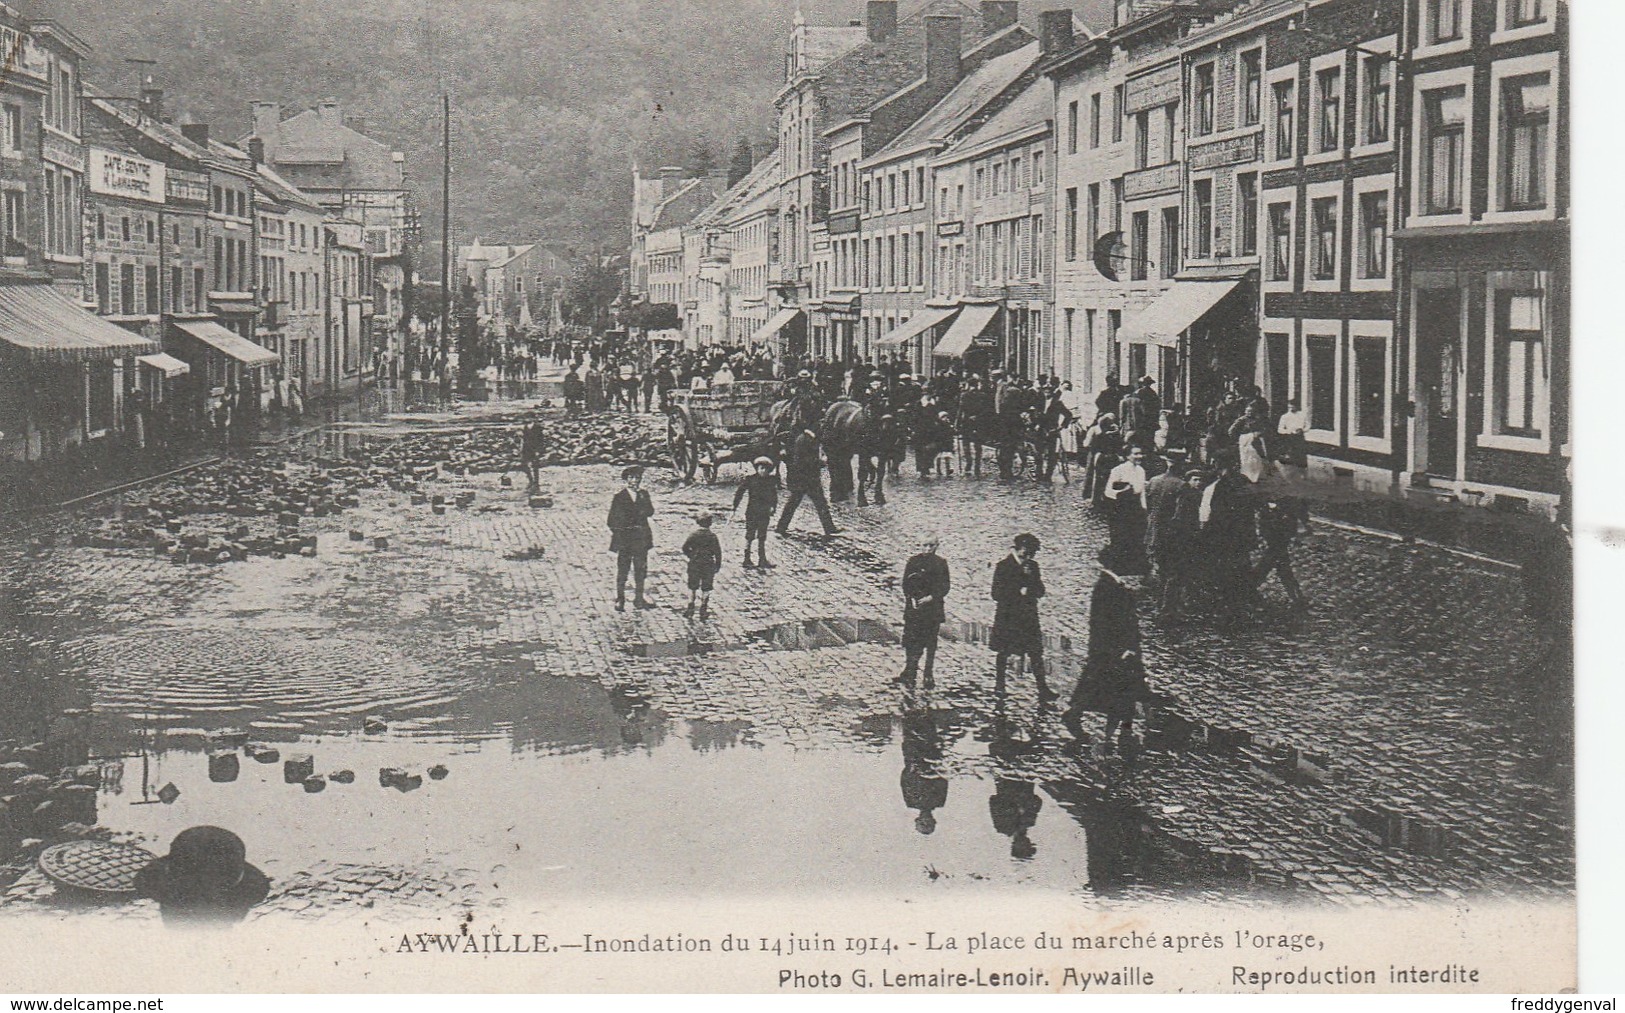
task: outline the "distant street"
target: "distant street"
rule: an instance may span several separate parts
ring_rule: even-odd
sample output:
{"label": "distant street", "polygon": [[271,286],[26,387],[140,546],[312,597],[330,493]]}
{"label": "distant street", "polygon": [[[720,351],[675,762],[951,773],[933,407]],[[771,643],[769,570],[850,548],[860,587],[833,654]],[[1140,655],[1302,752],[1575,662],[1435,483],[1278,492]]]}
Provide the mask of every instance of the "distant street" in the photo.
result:
{"label": "distant street", "polygon": [[[1513,570],[1318,524],[1296,551],[1311,610],[1300,618],[1274,598],[1255,621],[1160,626],[1144,617],[1153,708],[1138,762],[1069,753],[1056,713],[1038,711],[1030,677],[1015,675],[1008,698],[996,699],[986,638],[991,568],[1020,529],[1038,533],[1049,591],[1041,610],[1064,695],[1086,639],[1088,591],[1106,532],[1073,485],[901,477],[886,507],[836,507],[845,535],[822,541],[810,514],[790,537],[770,540],[776,571],[741,570],[742,523],[717,523],[726,558],[707,623],[688,622],[681,544],[698,510],[727,514],[737,468],[715,485],[674,486],[665,472],[649,472],[656,512],[650,612],[615,613],[605,510],[617,483],[609,465],[545,470],[550,507],[527,505],[523,477],[440,475],[422,488],[446,499],[444,514],[391,489],[365,490],[343,515],[301,519],[300,534],[317,536],[317,555],[191,566],[145,551],[70,546],[69,536],[114,503],[13,528],[0,550],[3,741],[69,740],[103,768],[95,815],[103,827],[159,851],[178,830],[201,823],[234,829],[274,886],[252,917],[362,905],[388,910],[607,892],[820,891],[830,882],[901,898],[1039,884],[1104,903],[1192,894],[1246,902],[1285,897],[1344,903],[1573,890],[1568,676],[1544,667]],[[908,698],[897,688],[900,566],[924,532],[937,531],[954,580],[935,691]],[[235,781],[211,781],[205,735],[223,727],[356,778],[308,795],[275,763],[244,761]],[[0,908],[54,903],[48,884],[20,858],[0,870]],[[446,775],[407,792],[379,786],[380,767],[420,773],[440,764]],[[388,445],[332,432],[294,447],[327,455]],[[919,831],[920,806],[933,810],[934,832]],[[171,782],[179,797],[146,806]]]}

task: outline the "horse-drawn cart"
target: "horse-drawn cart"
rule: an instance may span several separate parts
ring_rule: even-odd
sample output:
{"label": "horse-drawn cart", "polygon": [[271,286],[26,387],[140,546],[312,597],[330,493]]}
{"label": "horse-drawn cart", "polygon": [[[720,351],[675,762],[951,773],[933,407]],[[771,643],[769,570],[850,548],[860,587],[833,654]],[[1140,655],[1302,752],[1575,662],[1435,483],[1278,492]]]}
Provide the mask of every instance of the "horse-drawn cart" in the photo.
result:
{"label": "horse-drawn cart", "polygon": [[667,442],[672,472],[680,479],[692,480],[699,471],[708,484],[715,482],[719,465],[750,461],[761,454],[779,459],[776,407],[781,416],[783,385],[780,381],[741,381],[704,390],[672,390],[667,397]]}

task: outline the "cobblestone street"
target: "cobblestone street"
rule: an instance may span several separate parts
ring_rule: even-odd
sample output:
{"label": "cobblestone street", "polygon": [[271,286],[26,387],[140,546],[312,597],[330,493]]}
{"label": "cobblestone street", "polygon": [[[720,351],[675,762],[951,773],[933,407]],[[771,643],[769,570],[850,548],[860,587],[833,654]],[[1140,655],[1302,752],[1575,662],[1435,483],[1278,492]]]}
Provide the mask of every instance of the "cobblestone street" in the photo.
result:
{"label": "cobblestone street", "polygon": [[[1314,603],[1305,617],[1273,597],[1256,619],[1162,627],[1143,617],[1152,690],[1145,753],[1134,764],[1064,751],[1068,736],[1021,675],[999,700],[985,638],[992,566],[1022,529],[1044,538],[1044,621],[1065,693],[1085,649],[1088,597],[1105,531],[1075,486],[901,477],[886,507],[836,507],[843,536],[818,540],[810,513],[790,538],[769,541],[778,570],[741,570],[743,524],[718,522],[727,558],[707,622],[687,622],[682,545],[697,510],[727,512],[736,473],[714,486],[679,486],[651,471],[656,513],[650,612],[616,613],[604,517],[616,469],[598,465],[545,471],[550,508],[528,506],[521,478],[440,476],[424,487],[454,503],[441,514],[391,489],[366,491],[343,515],[301,520],[318,553],[194,567],[148,552],[68,546],[74,516],[40,519],[10,532],[0,558],[11,626],[0,626],[0,740],[76,740],[101,769],[98,822],[157,851],[178,829],[206,822],[236,829],[274,886],[257,918],[349,905],[441,909],[449,903],[524,904],[546,894],[809,892],[836,886],[894,896],[1044,886],[1103,905],[1189,894],[1235,902],[1403,903],[1430,896],[1566,895],[1574,889],[1569,672],[1548,669],[1540,636],[1526,623],[1515,570],[1322,524],[1297,547],[1298,573]],[[901,665],[897,578],[920,533],[938,531],[955,580],[935,690],[911,701],[889,683]],[[236,781],[210,780],[208,734],[226,727],[356,779],[308,796],[274,764],[245,761]],[[933,834],[917,832],[908,783],[921,771],[947,779]],[[19,863],[1,884],[0,907],[53,905],[51,887]],[[378,767],[423,772],[439,763],[448,773],[406,793],[374,783]],[[145,805],[169,782],[181,791],[171,804]],[[29,547],[54,528],[55,548]]]}

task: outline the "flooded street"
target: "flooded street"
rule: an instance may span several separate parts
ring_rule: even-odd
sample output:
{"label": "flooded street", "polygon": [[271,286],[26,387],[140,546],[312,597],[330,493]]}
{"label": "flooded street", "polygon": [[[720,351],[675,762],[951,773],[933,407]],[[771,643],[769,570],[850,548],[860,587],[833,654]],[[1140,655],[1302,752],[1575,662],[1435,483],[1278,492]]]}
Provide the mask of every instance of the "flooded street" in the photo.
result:
{"label": "flooded street", "polygon": [[[1061,891],[1093,904],[1194,895],[1236,901],[1386,899],[1567,889],[1565,769],[1533,734],[1496,720],[1527,688],[1487,695],[1471,690],[1512,678],[1477,634],[1499,620],[1485,611],[1451,632],[1422,624],[1412,632],[1329,605],[1302,624],[1235,633],[1206,626],[1149,634],[1158,696],[1137,764],[1066,751],[1067,736],[1019,674],[1002,697],[993,687],[984,582],[1012,523],[1048,532],[1046,632],[1062,689],[1076,679],[1099,529],[1072,489],[900,480],[891,507],[841,511],[850,533],[837,540],[775,539],[776,571],[740,570],[738,525],[718,523],[727,556],[709,622],[687,622],[680,543],[698,509],[725,513],[732,488],[650,483],[657,510],[649,612],[615,613],[603,510],[616,486],[611,467],[549,468],[543,479],[552,507],[530,507],[520,479],[441,472],[416,493],[368,487],[340,514],[300,521],[316,552],[201,566],[139,549],[72,546],[71,532],[122,509],[119,502],[32,522],[0,549],[7,598],[0,635],[0,742],[40,745],[51,763],[98,767],[93,823],[159,854],[179,830],[204,823],[233,829],[274,885],[255,918],[365,906],[382,914],[465,905],[522,907],[550,897],[809,894],[841,889],[900,899],[979,891]],[[908,698],[889,683],[900,666],[895,580],[922,511],[945,504],[974,521],[943,533],[955,580],[935,690]],[[270,458],[292,475],[355,451],[364,458],[418,425],[335,429]],[[1449,571],[1454,591],[1507,608],[1507,578],[1426,557],[1363,579],[1426,580]],[[1337,566],[1392,567],[1395,557],[1340,534],[1321,534],[1305,568],[1331,596]],[[0,910],[61,905],[22,849],[0,886]],[[1428,649],[1438,684],[1380,691],[1427,697],[1396,720],[1370,693]],[[1431,721],[1462,721],[1503,743],[1489,768],[1429,729]],[[1360,820],[1379,806],[1438,834],[1437,848]],[[1397,781],[1383,772],[1386,750],[1432,744]],[[287,772],[308,754],[319,788]],[[1269,684],[1317,672],[1287,695]]]}

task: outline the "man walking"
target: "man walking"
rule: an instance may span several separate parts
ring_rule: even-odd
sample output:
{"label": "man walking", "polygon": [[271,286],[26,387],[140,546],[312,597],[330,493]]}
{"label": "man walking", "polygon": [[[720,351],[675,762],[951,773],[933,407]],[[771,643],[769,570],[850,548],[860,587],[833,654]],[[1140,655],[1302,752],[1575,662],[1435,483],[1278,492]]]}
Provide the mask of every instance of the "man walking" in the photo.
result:
{"label": "man walking", "polygon": [[1059,697],[1047,684],[1043,654],[1043,639],[1039,621],[1038,600],[1046,594],[1036,556],[1040,548],[1039,538],[1026,532],[1013,539],[1013,552],[995,566],[991,595],[997,605],[989,644],[996,655],[996,686],[1001,695],[1004,690],[1007,663],[1011,655],[1026,658],[1030,663],[1037,686],[1039,703],[1043,707]]}
{"label": "man walking", "polygon": [[528,479],[528,491],[533,495],[540,491],[539,480],[541,465],[546,443],[544,428],[540,419],[535,419],[523,429],[521,440],[521,462]]}
{"label": "man walking", "polygon": [[919,552],[906,562],[902,576],[905,665],[903,672],[893,682],[910,690],[914,688],[922,656],[924,660],[924,688],[931,689],[934,684],[934,661],[939,642],[940,628],[945,619],[944,601],[951,587],[950,572],[947,562],[937,554],[939,539],[935,534],[922,537]]}
{"label": "man walking", "polygon": [[[736,513],[742,500],[746,502],[746,523],[744,561],[744,568],[773,569],[774,565],[768,559],[765,548],[768,529],[771,524],[778,502],[779,481],[771,457],[759,456],[753,463],[754,472],[741,482],[734,497],[733,509]],[[753,539],[758,545],[758,562],[753,564],[751,548]]]}
{"label": "man walking", "polygon": [[635,608],[650,609],[655,607],[646,597],[647,557],[653,543],[649,520],[655,512],[648,491],[641,490],[643,468],[633,465],[622,471],[623,488],[612,499],[607,522],[612,532],[611,551],[617,554],[616,611],[625,611],[625,588],[629,572],[635,579]]}
{"label": "man walking", "polygon": [[1298,532],[1301,509],[1297,504],[1284,500],[1272,500],[1265,503],[1259,513],[1259,528],[1264,547],[1264,558],[1252,574],[1255,587],[1260,588],[1272,572],[1278,575],[1290,598],[1293,609],[1306,608],[1307,600],[1292,568],[1291,545]]}
{"label": "man walking", "polygon": [[841,533],[834,523],[822,486],[822,471],[817,430],[808,425],[794,440],[787,469],[786,482],[790,495],[776,527],[779,536],[787,535],[791,521],[803,498],[810,498],[817,510],[825,535],[830,536]]}

